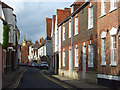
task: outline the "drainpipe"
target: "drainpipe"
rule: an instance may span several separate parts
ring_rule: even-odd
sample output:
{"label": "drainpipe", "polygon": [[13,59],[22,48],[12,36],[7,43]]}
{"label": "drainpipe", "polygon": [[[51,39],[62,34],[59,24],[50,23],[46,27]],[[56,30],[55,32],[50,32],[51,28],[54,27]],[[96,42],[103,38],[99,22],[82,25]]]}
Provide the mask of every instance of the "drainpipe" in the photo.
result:
{"label": "drainpipe", "polygon": [[71,20],[72,24],[72,31],[71,42],[72,50],[70,51],[72,51],[71,55],[72,53],[72,57],[71,62],[72,60],[71,66],[71,70],[73,70],[73,68],[74,56],[73,57],[74,53],[73,54],[74,50],[73,42],[74,30],[74,19],[75,18],[71,17],[72,21]]}

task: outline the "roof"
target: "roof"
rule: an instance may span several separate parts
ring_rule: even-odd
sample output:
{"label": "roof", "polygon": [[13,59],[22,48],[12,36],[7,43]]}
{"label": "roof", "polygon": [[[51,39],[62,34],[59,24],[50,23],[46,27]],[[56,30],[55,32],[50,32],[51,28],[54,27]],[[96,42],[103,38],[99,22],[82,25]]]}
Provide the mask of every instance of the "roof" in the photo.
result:
{"label": "roof", "polygon": [[52,26],[52,19],[50,18],[46,18],[46,28],[47,36],[47,40],[51,40],[51,36]]}
{"label": "roof", "polygon": [[39,48],[45,44],[45,40],[44,40],[39,47]]}
{"label": "roof", "polygon": [[36,40],[35,45],[34,43],[33,48],[39,48],[40,46],[39,42]]}
{"label": "roof", "polygon": [[64,10],[60,9],[57,9],[57,26],[59,24],[66,18],[71,14],[71,9],[69,8],[64,8]]}
{"label": "roof", "polygon": [[8,8],[12,9],[13,12],[14,9],[3,2],[2,3],[2,8]]}
{"label": "roof", "polygon": [[72,17],[74,16],[87,5],[88,5],[90,1],[86,2],[84,2],[76,11],[71,14],[58,25],[58,28],[60,26],[67,21]]}

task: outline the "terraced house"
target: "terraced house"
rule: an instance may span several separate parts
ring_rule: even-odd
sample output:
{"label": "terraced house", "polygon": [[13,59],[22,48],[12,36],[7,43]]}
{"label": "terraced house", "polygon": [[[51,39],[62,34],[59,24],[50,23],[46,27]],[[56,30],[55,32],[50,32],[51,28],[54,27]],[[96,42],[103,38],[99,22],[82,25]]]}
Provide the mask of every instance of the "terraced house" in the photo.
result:
{"label": "terraced house", "polygon": [[98,63],[98,83],[101,84],[114,86],[120,86],[120,37],[120,18],[120,1],[116,0],[110,0],[107,2],[104,1],[106,0],[101,0],[101,2],[98,2],[97,5],[97,32],[98,50],[97,55],[98,55],[97,59]]}
{"label": "terraced house", "polygon": [[96,53],[97,49],[97,26],[96,21],[97,23],[97,19],[96,15],[97,15],[96,11],[97,3],[95,2],[76,2],[72,5],[73,10],[72,14],[68,17],[62,22],[58,25],[61,30],[61,37],[62,41],[61,52],[61,57],[62,57],[60,61],[61,62],[61,66],[59,69],[59,74],[62,75],[72,78],[77,79],[85,79],[88,81],[93,82],[91,83],[96,83],[97,76],[96,71],[97,73],[97,59],[96,61],[97,51]]}

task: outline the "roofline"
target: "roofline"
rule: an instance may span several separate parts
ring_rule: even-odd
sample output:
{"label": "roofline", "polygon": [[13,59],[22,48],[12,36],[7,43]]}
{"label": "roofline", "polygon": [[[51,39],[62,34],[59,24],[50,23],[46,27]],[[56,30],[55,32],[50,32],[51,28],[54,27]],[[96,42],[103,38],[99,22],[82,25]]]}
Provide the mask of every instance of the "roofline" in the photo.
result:
{"label": "roofline", "polygon": [[2,7],[3,8],[8,8],[12,9],[13,12],[14,10],[14,9],[5,3],[4,2],[0,2],[5,5],[7,6],[5,7],[3,7],[3,4]]}
{"label": "roofline", "polygon": [[59,24],[58,23],[58,28],[60,26],[67,21],[77,13],[79,12],[81,8],[82,8],[91,1],[86,1],[88,2],[83,3],[79,8],[67,17],[64,21]]}

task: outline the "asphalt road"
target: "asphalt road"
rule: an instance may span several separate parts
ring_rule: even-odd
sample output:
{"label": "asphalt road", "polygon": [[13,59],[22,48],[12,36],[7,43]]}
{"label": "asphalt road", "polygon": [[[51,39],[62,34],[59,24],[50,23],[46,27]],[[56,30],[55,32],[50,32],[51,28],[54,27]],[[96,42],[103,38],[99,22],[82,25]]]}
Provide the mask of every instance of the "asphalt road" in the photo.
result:
{"label": "asphalt road", "polygon": [[63,87],[52,81],[48,79],[43,75],[41,74],[40,69],[32,67],[27,67],[26,66],[27,70],[24,74],[17,88],[62,88],[63,90]]}

